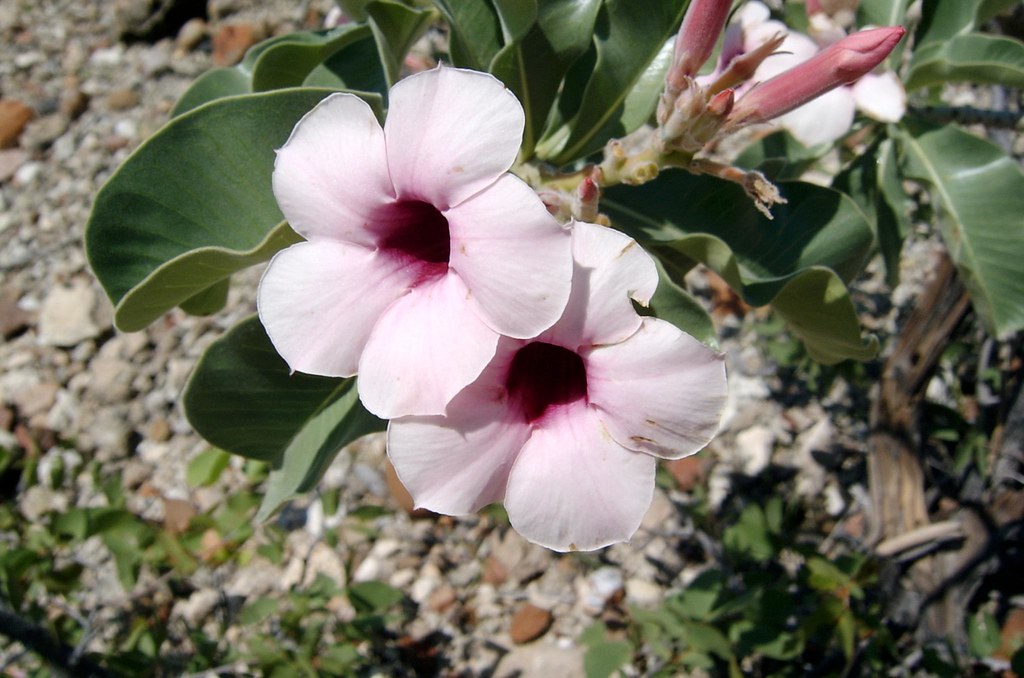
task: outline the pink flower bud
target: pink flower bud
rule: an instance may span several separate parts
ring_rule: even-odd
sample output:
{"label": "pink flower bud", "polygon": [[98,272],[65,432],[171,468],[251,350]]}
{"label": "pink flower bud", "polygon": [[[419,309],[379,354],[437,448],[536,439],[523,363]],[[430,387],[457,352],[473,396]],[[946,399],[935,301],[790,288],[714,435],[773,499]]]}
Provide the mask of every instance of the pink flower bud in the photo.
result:
{"label": "pink flower bud", "polygon": [[712,116],[719,119],[725,119],[733,109],[734,105],[734,93],[732,89],[727,89],[717,94],[711,98],[707,107],[707,112]]}
{"label": "pink flower bud", "polygon": [[708,59],[713,51],[719,36],[723,31],[732,2],[728,0],[692,0],[687,10],[675,43],[673,65],[667,76],[670,86],[680,87],[683,76],[693,77]]}
{"label": "pink flower bud", "polygon": [[758,123],[780,116],[840,86],[852,83],[871,71],[887,57],[906,32],[901,26],[865,30],[851,35],[825,49],[803,63],[756,86],[737,102],[730,118],[730,126]]}
{"label": "pink flower bud", "polygon": [[822,12],[823,11],[820,0],[806,0],[805,4],[806,8],[806,12],[807,16],[811,16]]}

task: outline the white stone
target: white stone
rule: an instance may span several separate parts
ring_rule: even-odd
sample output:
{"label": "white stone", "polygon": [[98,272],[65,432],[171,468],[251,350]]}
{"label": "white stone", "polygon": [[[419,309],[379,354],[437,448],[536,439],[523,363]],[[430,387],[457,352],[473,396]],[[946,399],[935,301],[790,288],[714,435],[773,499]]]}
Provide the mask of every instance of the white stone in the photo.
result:
{"label": "white stone", "polygon": [[202,623],[213,611],[222,600],[221,594],[217,590],[210,588],[204,588],[196,591],[185,601],[180,601],[176,603],[172,611],[172,617],[180,618],[193,628],[199,627]]}
{"label": "white stone", "polygon": [[736,437],[735,459],[738,470],[747,475],[753,476],[762,472],[770,464],[775,438],[774,432],[763,426],[755,426],[739,433]]}
{"label": "white stone", "polygon": [[541,642],[536,642],[514,648],[500,660],[495,672],[495,678],[549,678],[553,677],[564,678],[581,678],[585,675],[583,667],[583,649],[578,647],[565,648]]}
{"label": "white stone", "polygon": [[580,595],[584,610],[593,615],[599,614],[603,611],[608,599],[623,587],[623,576],[619,569],[612,567],[603,567],[591,573],[583,580]]}
{"label": "white stone", "polygon": [[663,593],[661,587],[656,584],[645,579],[635,578],[630,578],[625,584],[626,600],[631,604],[643,607],[654,607],[661,601]]}
{"label": "white stone", "polygon": [[77,283],[70,287],[56,287],[47,296],[42,305],[39,318],[39,343],[44,345],[66,347],[73,346],[82,341],[98,336],[101,331],[92,318],[92,313],[96,303],[96,298],[92,288],[85,283]]}

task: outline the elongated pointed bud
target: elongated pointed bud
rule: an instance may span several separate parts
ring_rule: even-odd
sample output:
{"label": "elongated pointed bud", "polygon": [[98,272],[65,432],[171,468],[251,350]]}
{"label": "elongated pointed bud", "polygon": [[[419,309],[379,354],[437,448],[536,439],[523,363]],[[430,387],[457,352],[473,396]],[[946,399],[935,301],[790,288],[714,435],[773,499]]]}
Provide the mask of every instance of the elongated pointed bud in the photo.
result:
{"label": "elongated pointed bud", "polygon": [[600,168],[595,170],[597,177],[589,176],[585,177],[577,187],[573,208],[574,216],[581,221],[595,222],[598,216],[598,208],[601,192],[598,183],[600,179]]}
{"label": "elongated pointed bud", "polygon": [[737,102],[730,117],[730,127],[763,122],[784,114],[840,86],[852,83],[872,70],[886,58],[906,33],[904,27],[896,26],[862,31],[851,35],[823,50],[807,61],[756,86]]}
{"label": "elongated pointed bud", "polygon": [[732,0],[692,0],[687,10],[675,43],[673,65],[666,77],[670,87],[682,87],[683,77],[693,77],[712,54],[717,41],[725,26]]}
{"label": "elongated pointed bud", "polygon": [[709,92],[716,93],[726,89],[735,87],[751,78],[763,61],[776,52],[786,39],[785,33],[777,33],[756,48],[752,50],[737,56],[730,61],[727,67],[709,87]]}

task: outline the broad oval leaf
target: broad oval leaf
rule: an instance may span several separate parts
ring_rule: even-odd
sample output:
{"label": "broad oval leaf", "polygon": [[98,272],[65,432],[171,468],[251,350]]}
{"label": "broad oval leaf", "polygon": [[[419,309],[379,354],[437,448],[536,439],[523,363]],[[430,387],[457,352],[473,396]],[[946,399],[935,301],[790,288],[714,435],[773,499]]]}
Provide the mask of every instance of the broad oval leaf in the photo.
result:
{"label": "broad oval leaf", "polygon": [[274,468],[261,514],[268,514],[292,494],[311,489],[339,450],[354,439],[370,432],[383,430],[386,424],[364,410],[357,398],[354,379],[336,379],[293,373],[275,351],[258,319],[254,316],[243,321],[208,347],[187,383],[183,396],[183,404],[187,418],[198,433],[218,448],[251,458],[270,462]]}
{"label": "broad oval leaf", "polygon": [[523,105],[526,116],[522,155],[525,160],[531,156],[536,141],[547,121],[565,75],[571,66],[588,48],[592,39],[594,23],[601,5],[600,0],[552,0],[542,4],[536,23],[521,39],[506,45],[493,59],[489,70],[512,90]]}
{"label": "broad oval leaf", "polygon": [[892,139],[880,137],[858,156],[833,180],[833,187],[848,195],[855,200],[874,225],[876,241],[885,265],[887,282],[893,287],[899,282],[899,264],[904,240],[910,228],[906,208],[909,201],[899,176],[895,145]]}
{"label": "broad oval leaf", "polygon": [[855,311],[844,282],[859,273],[872,245],[872,232],[865,218],[852,199],[829,189],[799,182],[780,184],[780,188],[790,203],[773,208],[774,222],[762,217],[739,186],[709,177],[669,170],[651,182],[638,187],[620,186],[609,188],[601,206],[616,227],[624,230],[682,273],[685,261],[702,262],[720,275],[753,306],[773,305],[804,343],[813,359],[830,364],[849,358],[868,359],[878,351],[875,338],[862,339]]}
{"label": "broad oval leaf", "polygon": [[480,71],[489,71],[491,62],[504,45],[501,20],[489,0],[435,0],[435,3],[445,18],[450,30],[450,55],[454,65]]}
{"label": "broad oval leaf", "polygon": [[369,27],[347,24],[330,30],[299,32],[278,37],[254,47],[239,66],[243,69],[251,71],[252,89],[257,92],[300,86],[313,69],[336,52],[357,41],[372,38]]}
{"label": "broad oval leaf", "polygon": [[176,117],[214,100],[248,93],[252,92],[251,75],[235,67],[212,69],[199,76],[178,100],[171,111],[171,117]]}
{"label": "broad oval leaf", "polygon": [[283,218],[272,193],[271,177],[276,149],[286,141],[295,123],[330,91],[321,89],[293,89],[227,98],[206,104],[174,119],[141,146],[121,166],[98,193],[85,232],[86,251],[91,267],[115,306],[115,322],[120,329],[137,330],[242,267],[264,260],[291,240],[286,230],[275,230]]}
{"label": "broad oval leaf", "polygon": [[977,33],[955,36],[947,40],[926,45],[914,53],[906,83],[907,91],[939,85],[948,82],[961,82],[965,81],[996,84],[1019,88],[1024,87],[1024,43],[1014,39]]}
{"label": "broad oval leaf", "polygon": [[509,44],[516,42],[523,38],[537,19],[538,13],[538,0],[492,0],[499,19],[504,43]]}
{"label": "broad oval leaf", "polygon": [[263,41],[249,49],[241,62],[234,67],[213,69],[200,76],[186,91],[174,106],[171,115],[175,117],[206,103],[218,99],[247,93],[301,86],[312,70],[329,57],[353,42],[373,38],[369,27],[349,24],[331,30],[297,32],[274,37]]}
{"label": "broad oval leaf", "polygon": [[399,78],[402,64],[407,52],[428,26],[431,20],[431,12],[426,9],[418,10],[390,0],[375,0],[364,7],[369,19],[369,25],[377,43],[380,61],[383,66],[388,84],[393,85]]}
{"label": "broad oval leaf", "polygon": [[[556,119],[538,146],[538,156],[557,165],[562,165],[590,154],[601,148],[609,138],[624,136],[649,119],[654,110],[672,54],[672,37],[680,25],[685,4],[680,0],[657,0],[645,4],[642,10],[627,0],[607,0],[598,16],[595,28],[596,61],[588,74],[574,69],[575,76],[586,76],[586,84],[574,112],[561,111],[563,123]],[[569,91],[579,89],[567,83]]]}
{"label": "broad oval leaf", "polygon": [[994,145],[953,126],[939,128],[906,128],[900,138],[904,175],[930,184],[936,204],[942,236],[969,293],[975,309],[991,334],[1001,339],[1024,328],[1024,277],[1021,273],[1024,256],[1024,229],[1021,224],[1024,213],[1024,169]]}
{"label": "broad oval leaf", "polygon": [[977,5],[976,0],[923,0],[921,8],[921,19],[915,32],[914,46],[915,50],[919,50],[929,44],[945,41],[957,35],[968,33],[975,28]]}
{"label": "broad oval leaf", "polygon": [[685,272],[674,275],[668,270],[672,263],[655,257],[655,262],[659,276],[659,284],[649,303],[648,309],[640,309],[641,313],[647,312],[656,317],[671,323],[713,349],[718,350],[718,344],[713,323],[710,316],[702,305],[680,285]]}

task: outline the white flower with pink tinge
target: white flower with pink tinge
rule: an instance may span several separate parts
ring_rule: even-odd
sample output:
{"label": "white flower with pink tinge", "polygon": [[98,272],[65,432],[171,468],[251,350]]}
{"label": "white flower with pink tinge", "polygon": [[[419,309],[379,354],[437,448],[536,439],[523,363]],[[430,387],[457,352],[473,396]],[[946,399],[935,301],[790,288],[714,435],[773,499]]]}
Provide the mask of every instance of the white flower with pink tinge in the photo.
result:
{"label": "white flower with pink tinge", "polygon": [[353,94],[329,95],[297,124],[290,138],[278,152],[273,175],[273,193],[290,226],[307,240],[277,253],[259,283],[258,313],[276,350],[294,371],[343,378],[358,373],[360,397],[367,409],[382,418],[443,413],[450,399],[476,378],[495,353],[500,335],[531,338],[549,327],[560,317],[569,296],[572,271],[571,236],[548,212],[538,196],[521,180],[507,172],[517,156],[524,126],[524,112],[513,94],[491,75],[452,68],[439,68],[403,79],[392,88],[383,129],[368,105]]}
{"label": "white flower with pink tinge", "polygon": [[637,315],[630,299],[646,305],[659,283],[654,261],[632,239],[612,229],[579,222],[573,228],[574,277],[571,296],[562,317],[548,330],[529,340],[502,338],[495,355],[479,378],[453,399],[445,416],[397,418],[388,425],[388,455],[417,506],[452,515],[471,513],[492,502],[504,501],[512,526],[529,540],[555,550],[590,550],[629,539],[637,529],[652,499],[657,458],[677,459],[703,449],[717,431],[726,396],[724,358],[666,321]]}

